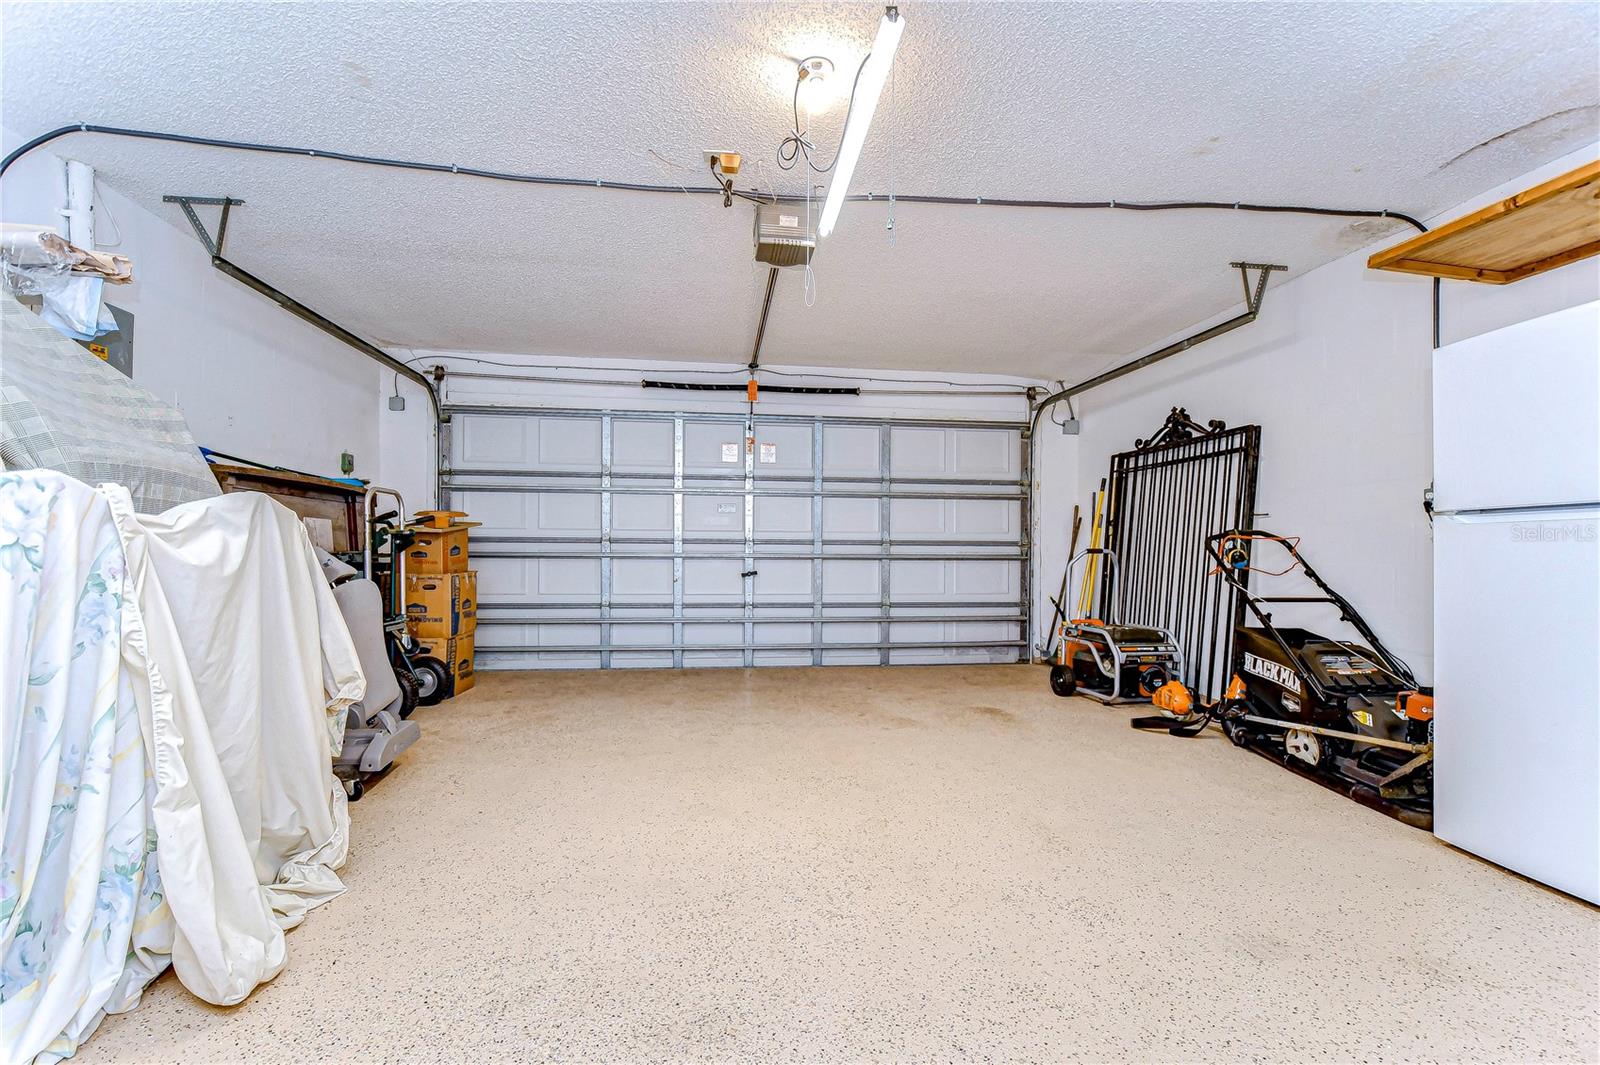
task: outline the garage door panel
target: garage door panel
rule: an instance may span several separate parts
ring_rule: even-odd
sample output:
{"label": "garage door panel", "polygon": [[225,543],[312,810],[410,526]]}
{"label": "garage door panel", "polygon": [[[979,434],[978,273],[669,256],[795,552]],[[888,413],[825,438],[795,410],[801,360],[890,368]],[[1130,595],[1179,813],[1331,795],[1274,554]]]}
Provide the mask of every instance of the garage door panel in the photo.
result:
{"label": "garage door panel", "polygon": [[638,495],[616,494],[612,500],[612,528],[614,537],[620,539],[632,537],[670,537],[673,531],[673,501],[671,495]]}
{"label": "garage door panel", "polygon": [[474,560],[478,575],[479,601],[481,605],[490,606],[501,603],[541,600],[593,599],[598,596],[600,585],[600,563],[592,559],[521,559],[481,557]]}
{"label": "garage door panel", "polygon": [[483,627],[475,639],[475,650],[483,653],[498,652],[514,653],[505,649],[529,647],[589,647],[599,644],[600,626],[592,624],[528,623],[524,624],[506,624]]}
{"label": "garage door panel", "polygon": [[897,560],[890,563],[890,595],[892,600],[909,602],[921,599],[945,599],[950,597],[952,563],[935,561],[911,561]]}
{"label": "garage door panel", "polygon": [[[1014,621],[962,621],[963,610],[984,617],[1021,611],[1023,565],[1012,557],[985,560],[971,555],[1017,555],[1024,515],[1019,499],[976,498],[1014,491],[1007,483],[1022,480],[1017,429],[886,422],[859,424],[757,419],[754,449],[746,455],[742,421],[642,413],[467,414],[454,417],[451,439],[462,487],[448,483],[450,501],[483,523],[475,538],[499,537],[476,552],[481,602],[479,668],[553,668],[847,664],[890,662],[1015,660],[1023,627]],[[816,442],[821,437],[823,499],[813,500]],[[673,495],[675,440],[681,438],[682,493]],[[884,441],[897,484],[880,488]],[[747,504],[755,559],[744,561]],[[585,557],[493,557],[518,551]],[[744,490],[747,457],[755,487]],[[820,573],[823,606],[814,603]]]}
{"label": "garage door panel", "polygon": [[536,421],[526,419],[494,417],[469,417],[461,420],[456,429],[458,464],[463,467],[525,467],[533,465],[536,457],[530,442],[530,433],[537,425]]}
{"label": "garage door panel", "polygon": [[1016,479],[1019,475],[1020,449],[1016,434],[1002,431],[957,429],[949,432],[950,464],[952,474],[963,478],[982,479]]}
{"label": "garage door panel", "polygon": [[757,572],[754,579],[756,600],[763,603],[778,600],[791,600],[808,604],[812,598],[812,563],[808,560],[783,561],[764,559],[757,563]]}
{"label": "garage door panel", "polygon": [[612,563],[612,593],[614,602],[621,604],[631,601],[658,602],[671,599],[673,584],[673,567],[670,559],[639,559],[613,558]]}
{"label": "garage door panel", "polygon": [[812,625],[807,622],[785,622],[781,623],[767,622],[760,622],[754,625],[754,640],[758,646],[763,645],[784,644],[789,645],[812,643]]}
{"label": "garage door panel", "polygon": [[757,538],[768,536],[786,537],[809,536],[812,528],[811,498],[789,497],[765,497],[755,499],[753,509],[753,527]]}
{"label": "garage door panel", "polygon": [[951,502],[934,499],[893,499],[890,503],[890,528],[894,539],[943,538],[950,534]]}
{"label": "garage door panel", "polygon": [[1020,563],[1011,561],[964,561],[949,564],[953,572],[953,591],[957,597],[986,600],[1017,599],[1020,586]]}
{"label": "garage door panel", "polygon": [[534,535],[563,535],[588,534],[597,536],[601,529],[601,498],[599,494],[557,494],[541,493],[536,498],[537,519],[533,531]]}
{"label": "garage door panel", "polygon": [[1021,533],[1019,528],[1021,507],[1020,502],[1005,500],[956,500],[947,502],[951,531],[957,537],[967,539],[1017,539]]}
{"label": "garage door panel", "polygon": [[543,626],[537,625],[500,624],[492,626],[485,626],[482,631],[475,636],[475,650],[483,654],[501,647],[512,647],[530,645],[538,639],[537,630]]}
{"label": "garage door panel", "polygon": [[538,444],[534,460],[539,468],[564,471],[599,470],[601,462],[602,426],[597,420],[584,418],[547,418],[539,419],[536,437]]}
{"label": "garage door panel", "polygon": [[840,560],[825,560],[823,566],[823,588],[825,600],[876,602],[880,599],[879,582],[879,563],[872,561]]}
{"label": "garage door panel", "polygon": [[613,422],[613,472],[619,476],[631,473],[671,473],[673,466],[674,432],[671,422],[618,419]]}
{"label": "garage door panel", "polygon": [[742,653],[738,651],[711,651],[699,650],[685,646],[683,653],[683,663],[686,668],[699,668],[738,667],[743,665]]}
{"label": "garage door panel", "polygon": [[474,556],[472,562],[478,574],[479,601],[482,605],[531,599],[535,593],[535,571],[527,560],[508,559]]}
{"label": "garage door panel", "polygon": [[740,575],[742,563],[735,560],[686,558],[683,563],[683,600],[686,604],[699,601],[723,601],[739,599],[743,593],[743,579]]}
{"label": "garage door panel", "polygon": [[875,644],[879,642],[881,628],[877,622],[865,623],[842,622],[824,625],[823,644]]}
{"label": "garage door panel", "polygon": [[517,670],[594,669],[600,667],[601,661],[598,652],[557,654],[551,653],[508,653],[478,652],[475,657],[474,667],[477,672],[489,672],[503,670]]}
{"label": "garage door panel", "polygon": [[[685,422],[683,432],[684,446],[683,463],[685,476],[705,475],[720,476],[743,472],[745,433],[741,424],[730,421],[709,423]],[[724,458],[725,454],[732,454],[732,459]],[[725,450],[725,446],[731,446],[731,452]]]}
{"label": "garage door panel", "polygon": [[612,644],[618,648],[625,648],[629,646],[656,647],[671,645],[673,640],[673,625],[669,622],[661,624],[617,625],[612,627]]}
{"label": "garage door panel", "polygon": [[754,467],[754,476],[758,484],[763,476],[804,477],[812,474],[812,427],[805,425],[765,422],[757,420],[754,427],[757,444]]}
{"label": "garage door panel", "polygon": [[890,435],[891,460],[890,467],[893,477],[934,477],[952,474],[949,452],[949,430],[921,428],[893,428]]}
{"label": "garage door panel", "polygon": [[534,639],[527,641],[529,645],[544,647],[583,647],[597,645],[600,635],[600,627],[596,625],[554,624],[544,624],[530,627],[536,630]]}
{"label": "garage door panel", "polygon": [[850,499],[836,497],[823,499],[823,530],[825,539],[877,539],[880,534],[881,507],[878,499]]}
{"label": "garage door panel", "polygon": [[753,665],[760,667],[791,667],[810,666],[814,664],[812,651],[806,650],[762,650],[758,647],[753,654]]}
{"label": "garage door panel", "polygon": [[859,426],[824,426],[824,477],[881,477],[880,448],[880,431],[877,427]]}
{"label": "garage door panel", "polygon": [[584,559],[538,559],[525,561],[537,568],[537,598],[593,598],[599,595],[601,566],[598,560]]}
{"label": "garage door panel", "polygon": [[742,495],[732,494],[728,495],[687,495],[683,501],[683,530],[685,538],[702,537],[725,539],[735,536],[742,538],[744,525],[744,501]]}
{"label": "garage door panel", "polygon": [[655,669],[672,668],[674,663],[671,652],[637,652],[615,651],[611,655],[610,664],[611,668],[626,669]]}
{"label": "garage door panel", "polygon": [[456,498],[456,509],[464,510],[471,515],[471,519],[483,523],[472,535],[477,536],[524,536],[532,523],[532,516],[536,513],[537,497],[522,493],[464,492]]}

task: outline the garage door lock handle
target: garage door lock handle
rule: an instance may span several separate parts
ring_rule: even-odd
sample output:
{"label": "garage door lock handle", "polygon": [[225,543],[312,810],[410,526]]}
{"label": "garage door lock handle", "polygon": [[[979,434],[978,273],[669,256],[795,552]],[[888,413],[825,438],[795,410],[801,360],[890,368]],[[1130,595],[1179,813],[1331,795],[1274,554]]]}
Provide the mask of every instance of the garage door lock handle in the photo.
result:
{"label": "garage door lock handle", "polygon": [[759,570],[754,569],[747,571],[745,571],[740,574],[741,578],[748,578],[757,575],[758,571]]}

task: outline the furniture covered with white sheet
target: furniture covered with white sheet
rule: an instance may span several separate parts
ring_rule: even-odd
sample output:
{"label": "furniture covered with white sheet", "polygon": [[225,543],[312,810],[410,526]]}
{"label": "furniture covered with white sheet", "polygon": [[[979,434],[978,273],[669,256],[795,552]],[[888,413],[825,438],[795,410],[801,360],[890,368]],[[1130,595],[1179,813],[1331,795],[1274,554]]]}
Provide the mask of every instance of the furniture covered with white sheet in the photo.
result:
{"label": "furniture covered with white sheet", "polygon": [[154,516],[137,515],[127,490],[112,484],[93,490],[58,473],[31,471],[0,475],[0,564],[6,662],[0,666],[6,779],[4,864],[0,866],[0,1023],[6,1060],[48,1060],[71,1053],[104,1014],[132,1008],[143,986],[170,961],[187,989],[211,1003],[234,1004],[281,971],[287,959],[283,931],[343,889],[336,872],[346,858],[349,816],[330,762],[341,743],[344,708],[365,689],[356,654],[303,529],[292,513],[266,496],[246,493],[199,500]]}

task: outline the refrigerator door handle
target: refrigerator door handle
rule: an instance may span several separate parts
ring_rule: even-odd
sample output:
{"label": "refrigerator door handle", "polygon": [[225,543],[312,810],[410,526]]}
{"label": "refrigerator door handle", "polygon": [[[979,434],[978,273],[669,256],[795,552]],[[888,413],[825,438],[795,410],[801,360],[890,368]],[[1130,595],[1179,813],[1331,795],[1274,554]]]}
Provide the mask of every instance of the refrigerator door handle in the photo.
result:
{"label": "refrigerator door handle", "polygon": [[1471,524],[1499,523],[1518,520],[1539,521],[1580,520],[1587,518],[1600,518],[1600,502],[1472,509],[1436,510],[1434,516]]}

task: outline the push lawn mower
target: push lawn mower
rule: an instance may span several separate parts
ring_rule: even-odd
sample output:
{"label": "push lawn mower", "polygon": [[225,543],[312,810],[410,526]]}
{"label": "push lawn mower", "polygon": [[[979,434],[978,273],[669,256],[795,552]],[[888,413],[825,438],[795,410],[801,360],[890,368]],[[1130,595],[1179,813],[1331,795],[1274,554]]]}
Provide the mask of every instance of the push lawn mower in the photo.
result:
{"label": "push lawn mower", "polygon": [[[1161,687],[1151,700],[1164,716],[1133,720],[1134,728],[1163,729],[1181,737],[1197,735],[1214,720],[1236,745],[1265,748],[1327,780],[1337,781],[1355,797],[1361,789],[1408,813],[1431,812],[1433,689],[1419,686],[1409,668],[1386,648],[1358,611],[1323,580],[1298,552],[1298,539],[1247,528],[1209,536],[1205,544],[1220,577],[1234,587],[1259,625],[1238,624],[1235,628],[1231,680],[1220,699],[1209,705],[1177,679]],[[1272,544],[1287,552],[1292,564],[1278,571],[1255,570],[1269,576],[1282,576],[1301,569],[1318,594],[1272,596],[1256,594],[1246,586],[1255,544]],[[1275,625],[1269,607],[1276,603],[1328,604],[1358,633],[1365,645],[1344,642],[1303,629]]]}
{"label": "push lawn mower", "polygon": [[[1115,553],[1108,549],[1093,547],[1081,551],[1068,562],[1067,575],[1079,561],[1105,556],[1109,576],[1102,609],[1108,620],[1089,617],[1061,621],[1055,659],[1050,676],[1051,690],[1060,697],[1082,694],[1107,704],[1145,702],[1182,672],[1183,662],[1181,651],[1170,633],[1157,627],[1123,624],[1111,620],[1115,608],[1118,573]],[[1058,612],[1065,613],[1060,603],[1056,603]],[[1064,579],[1063,588],[1071,583]]]}

